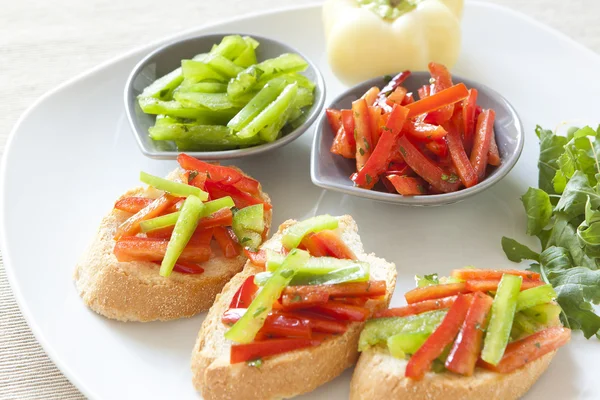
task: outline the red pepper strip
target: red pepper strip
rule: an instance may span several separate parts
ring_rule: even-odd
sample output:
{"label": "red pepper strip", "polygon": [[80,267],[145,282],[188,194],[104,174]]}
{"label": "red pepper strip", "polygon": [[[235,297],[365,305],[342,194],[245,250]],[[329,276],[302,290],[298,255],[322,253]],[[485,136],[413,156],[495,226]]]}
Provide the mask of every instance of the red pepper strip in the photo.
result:
{"label": "red pepper strip", "polygon": [[281,301],[284,310],[290,310],[303,309],[308,308],[327,303],[329,299],[329,294],[325,291],[319,290],[316,288],[306,293],[283,293]]}
{"label": "red pepper strip", "polygon": [[445,365],[447,369],[455,373],[468,376],[472,376],[474,372],[475,366],[481,351],[483,335],[487,325],[488,315],[494,300],[489,296],[480,292],[474,294],[472,303],[466,315],[465,320],[446,360]]}
{"label": "red pepper strip", "polygon": [[403,161],[393,161],[395,162],[391,162],[385,172],[386,175],[409,175],[413,173],[412,169]]}
{"label": "red pepper strip", "polygon": [[419,381],[431,368],[432,362],[441,355],[447,345],[449,345],[455,338],[467,314],[469,308],[472,302],[472,295],[459,295],[439,326],[427,339],[423,344],[412,356],[409,360],[406,367],[405,376]]}
{"label": "red pepper strip", "polygon": [[353,251],[343,242],[339,235],[335,231],[331,230],[325,230],[316,233],[312,236],[312,240],[316,241],[321,247],[327,249],[327,254],[332,257],[340,259],[347,259],[356,260],[357,258]]}
{"label": "red pepper strip", "polygon": [[190,245],[210,245],[213,237],[214,228],[199,229],[197,228],[190,239],[189,242]]}
{"label": "red pepper strip", "polygon": [[443,127],[439,125],[434,125],[426,123],[419,119],[412,119],[406,123],[404,130],[411,136],[421,141],[438,140],[443,140],[447,133]]}
{"label": "red pepper strip", "polygon": [[413,93],[407,93],[401,104],[403,106],[413,103],[414,101]]}
{"label": "red pepper strip", "polygon": [[399,87],[398,87],[388,96],[387,101],[388,105],[392,108],[394,104],[402,105],[403,101],[404,101],[407,94],[407,89],[401,86]]}
{"label": "red pepper strip", "polygon": [[[428,67],[434,81],[434,82],[431,86],[430,95],[433,95],[445,89],[451,88],[453,84],[451,75],[446,67],[440,64],[431,62]],[[429,113],[426,118],[428,122],[439,124],[445,123],[452,117],[454,110],[454,104],[441,107]]]}
{"label": "red pepper strip", "polygon": [[324,292],[333,297],[374,297],[381,296],[386,294],[386,281],[369,281],[367,282],[354,282],[335,284],[289,286],[284,289],[283,294],[291,296],[304,296],[316,291]]}
{"label": "red pepper strip", "polygon": [[230,303],[229,308],[247,308],[251,303],[255,295],[258,290],[258,286],[254,282],[254,274],[245,279],[234,295]]}
{"label": "red pepper strip", "polygon": [[451,122],[448,126],[448,133],[446,137],[451,158],[454,166],[461,181],[465,187],[472,187],[478,183],[478,179],[463,146],[463,142],[457,129]]}
{"label": "red pepper strip", "polygon": [[354,118],[352,110],[341,110],[342,124],[346,133],[349,142],[353,150],[356,151],[355,131],[355,127]]}
{"label": "red pepper strip", "polygon": [[239,250],[237,245],[231,238],[226,228],[222,227],[215,227],[213,234],[221,250],[226,258],[236,258],[239,254]]}
{"label": "red pepper strip", "polygon": [[309,339],[286,339],[272,339],[246,344],[235,344],[231,346],[230,363],[232,364],[254,360],[266,357],[289,352],[300,349],[319,345],[322,341]]}
{"label": "red pepper strip", "polygon": [[370,299],[369,297],[333,297],[332,300],[333,301],[341,303],[364,307],[365,305]]}
{"label": "red pepper strip", "polygon": [[321,241],[315,239],[315,233],[310,233],[302,239],[301,244],[310,254],[311,256],[316,257],[320,257],[329,256],[328,252],[327,247],[324,246]]}
{"label": "red pepper strip", "polygon": [[310,311],[329,316],[339,320],[358,321],[364,321],[370,317],[370,310],[366,308],[337,302],[329,301],[328,303],[307,309]]}
{"label": "red pepper strip", "polygon": [[408,112],[406,107],[395,105],[392,110],[385,126],[382,131],[383,132],[376,147],[363,168],[359,171],[354,180],[358,186],[370,189],[376,184],[381,174],[385,172],[390,162],[391,155],[396,144],[397,138],[400,134],[405,123]]}
{"label": "red pepper strip", "polygon": [[416,288],[406,293],[405,294],[405,298],[408,304],[412,304],[427,300],[438,299],[463,293],[467,293],[468,291],[464,283],[451,283],[449,284],[444,284],[434,285]]}
{"label": "red pepper strip", "polygon": [[387,103],[387,98],[397,87],[401,86],[404,81],[410,76],[411,72],[407,70],[400,73],[393,77],[381,90],[376,100],[375,105],[381,108],[386,112],[391,112],[391,107]]}
{"label": "red pepper strip", "polygon": [[263,249],[258,250],[257,252],[253,252],[247,249],[247,248],[243,248],[245,249],[243,250],[245,254],[251,262],[253,264],[256,266],[262,267],[264,268],[267,260],[266,251]]}
{"label": "red pepper strip", "polygon": [[204,269],[197,264],[195,263],[189,263],[182,260],[178,260],[175,265],[173,270],[180,273],[187,274],[200,274],[204,272]]}
{"label": "red pepper strip", "polygon": [[381,113],[381,109],[378,107],[368,107],[370,119],[371,127],[370,131],[371,131],[373,149],[377,144],[381,135],[380,124],[380,120],[382,116]]}
{"label": "red pepper strip", "polygon": [[254,197],[249,194],[244,192],[233,186],[217,182],[206,181],[206,189],[209,193],[212,199],[217,199],[228,196],[231,196],[237,208],[241,209],[251,205],[259,204],[263,204],[265,211],[272,209],[271,205],[262,201],[262,200]]}
{"label": "red pepper strip", "polygon": [[[124,237],[116,241],[114,253],[118,261],[122,262],[139,261],[161,261],[164,257],[167,247],[169,241],[164,239],[147,238],[139,237]],[[200,245],[188,243],[179,259],[185,261],[196,263],[207,261],[211,255],[211,248],[207,245]]]}
{"label": "red pepper strip", "polygon": [[488,161],[488,157],[493,129],[495,116],[495,112],[490,109],[482,111],[478,118],[472,153],[471,152],[470,161],[480,181],[481,181],[485,178],[485,174]]}
{"label": "red pepper strip", "polygon": [[396,317],[402,317],[419,314],[430,311],[441,309],[450,308],[458,296],[451,296],[443,298],[430,300],[425,300],[402,307],[380,310],[375,313],[373,318]]}
{"label": "red pepper strip", "polygon": [[460,182],[451,183],[448,179],[444,180],[444,177],[448,177],[441,168],[436,165],[429,159],[418,149],[412,144],[406,136],[401,136],[398,140],[398,144],[406,162],[414,172],[432,185],[436,189],[442,192],[452,192],[458,190]]}
{"label": "red pepper strip", "polygon": [[[215,227],[231,226],[233,215],[231,210],[227,208],[219,210],[207,217],[200,219],[195,233],[193,237],[200,231]],[[174,226],[170,226],[146,232],[146,236],[154,238],[170,238],[174,228]]]}
{"label": "red pepper strip", "polygon": [[430,151],[436,156],[442,159],[446,158],[448,155],[448,147],[445,141],[443,140],[431,140],[425,144],[426,149]]}
{"label": "red pepper strip", "polygon": [[463,133],[463,143],[466,153],[470,154],[472,149],[474,137],[476,120],[475,115],[478,92],[476,89],[469,89],[469,93],[468,97],[464,100],[462,105]]}
{"label": "red pepper strip", "polygon": [[144,220],[153,218],[161,215],[164,211],[177,202],[179,198],[164,193],[162,196],[156,199],[151,203],[125,221],[118,227],[114,237],[115,241],[123,237],[132,236],[140,232],[140,222]]}
{"label": "red pepper strip", "polygon": [[492,133],[489,152],[488,153],[488,164],[497,167],[501,165],[501,161],[497,144],[494,131],[492,131]]}
{"label": "red pepper strip", "polygon": [[430,85],[424,85],[418,89],[418,91],[419,99],[423,99],[430,96]]}
{"label": "red pepper strip", "polygon": [[204,190],[206,181],[208,176],[207,173],[203,172],[197,172],[196,176],[195,176],[190,180],[188,180],[190,185],[197,187],[203,190]]}
{"label": "red pepper strip", "polygon": [[452,277],[462,280],[500,280],[504,274],[519,276],[523,277],[523,279],[532,280],[540,280],[541,276],[539,273],[531,271],[516,270],[512,269],[496,270],[476,269],[472,269],[456,269],[451,272]]}
{"label": "red pepper strip", "polygon": [[396,192],[404,196],[411,196],[427,194],[426,184],[423,180],[419,178],[411,177],[400,175],[387,175],[387,179],[391,182],[394,187]]}
{"label": "red pepper strip", "polygon": [[[466,288],[469,292],[476,292],[478,291],[483,292],[496,291],[501,280],[497,279],[498,280],[469,280],[465,282]],[[521,286],[521,291],[542,285],[545,283],[538,280],[529,280],[523,279]]]}
{"label": "red pepper strip", "polygon": [[422,114],[428,113],[438,109],[444,106],[450,105],[462,100],[468,96],[468,90],[462,82],[442,91],[420,100],[406,106],[410,111],[408,117],[412,118]]}
{"label": "red pepper strip", "polygon": [[373,149],[370,116],[369,110],[366,101],[363,99],[358,99],[352,103],[352,110],[354,118],[356,146],[357,171],[360,171],[364,166],[370,156]]}
{"label": "red pepper strip", "polygon": [[561,347],[570,341],[571,330],[560,326],[545,329],[515,342],[509,343],[499,364],[494,366],[479,359],[478,365],[496,372],[505,374],[510,373],[543,356]]}
{"label": "red pepper strip", "polygon": [[364,98],[366,100],[368,107],[373,106],[380,92],[380,89],[376,86],[369,88],[369,90],[360,98]]}
{"label": "red pepper strip", "polygon": [[355,147],[352,146],[346,131],[342,125],[337,132],[334,138],[332,145],[330,149],[331,153],[339,155],[345,158],[354,159],[356,156],[356,152]]}
{"label": "red pepper strip", "polygon": [[341,120],[341,112],[340,110],[328,108],[327,110],[326,108],[326,115],[331,128],[332,132],[337,132],[342,125]]}
{"label": "red pepper strip", "polygon": [[[302,318],[283,313],[276,311],[274,311],[269,313],[260,331],[263,334],[269,336],[306,338],[310,339],[312,335],[311,329],[308,323]],[[221,320],[224,324],[231,325],[235,323],[244,315],[247,310],[244,308],[233,308],[226,311],[223,315]]]}
{"label": "red pepper strip", "polygon": [[302,311],[287,312],[286,314],[291,316],[295,316],[302,319],[308,323],[311,328],[312,332],[332,333],[337,334],[344,333],[347,328],[347,323],[344,321],[339,321],[331,318],[301,310]]}
{"label": "red pepper strip", "polygon": [[132,196],[134,197],[127,197],[119,199],[115,204],[113,208],[123,211],[134,214],[140,211],[146,207],[155,200],[151,198],[142,197],[138,197]]}

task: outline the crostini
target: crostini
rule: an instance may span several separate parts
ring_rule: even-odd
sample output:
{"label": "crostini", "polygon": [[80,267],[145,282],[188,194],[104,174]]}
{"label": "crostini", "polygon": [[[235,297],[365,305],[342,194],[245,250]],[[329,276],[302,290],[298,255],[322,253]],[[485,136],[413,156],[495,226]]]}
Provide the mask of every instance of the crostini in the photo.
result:
{"label": "crostini", "polygon": [[290,220],[283,223],[276,234],[262,245],[259,252],[249,253],[250,258],[243,270],[228,283],[216,300],[201,328],[192,356],[193,383],[206,400],[229,399],[243,400],[288,398],[311,391],[336,377],[356,362],[358,356],[357,345],[360,332],[366,321],[375,311],[386,308],[395,286],[396,274],[395,265],[364,251],[355,222],[350,216],[335,217],[323,215],[300,222]]}
{"label": "crostini", "polygon": [[191,316],[208,309],[227,281],[242,269],[247,259],[241,247],[258,247],[268,235],[272,216],[270,200],[259,183],[236,168],[209,164],[182,154],[177,158],[180,166],[165,179],[142,173],[140,179],[149,186],[132,189],[120,197],[109,214],[103,218],[96,237],[77,265],[74,275],[76,287],[85,304],[96,312],[109,318],[124,321],[138,321],[169,320]]}
{"label": "crostini", "polygon": [[350,396],[351,400],[401,398],[409,400],[464,399],[508,400],[517,399],[524,395],[548,367],[558,348],[566,344],[570,338],[570,330],[562,326],[559,316],[561,309],[554,301],[556,294],[551,285],[545,284],[537,273],[528,271],[462,269],[453,271],[451,278],[442,279],[432,276],[418,279],[418,288],[406,293],[407,306],[380,311],[366,324],[359,341],[360,358],[353,374]]}

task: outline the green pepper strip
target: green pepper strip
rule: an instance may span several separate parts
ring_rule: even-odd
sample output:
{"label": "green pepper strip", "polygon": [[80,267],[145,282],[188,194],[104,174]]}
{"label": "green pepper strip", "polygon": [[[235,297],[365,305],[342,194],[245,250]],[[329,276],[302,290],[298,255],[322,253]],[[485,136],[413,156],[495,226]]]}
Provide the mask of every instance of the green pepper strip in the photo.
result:
{"label": "green pepper strip", "polygon": [[155,176],[149,174],[142,171],[140,174],[140,180],[145,183],[159,190],[162,190],[176,196],[185,197],[191,195],[197,196],[200,200],[204,201],[208,199],[208,193],[196,187],[182,183],[176,182]]}

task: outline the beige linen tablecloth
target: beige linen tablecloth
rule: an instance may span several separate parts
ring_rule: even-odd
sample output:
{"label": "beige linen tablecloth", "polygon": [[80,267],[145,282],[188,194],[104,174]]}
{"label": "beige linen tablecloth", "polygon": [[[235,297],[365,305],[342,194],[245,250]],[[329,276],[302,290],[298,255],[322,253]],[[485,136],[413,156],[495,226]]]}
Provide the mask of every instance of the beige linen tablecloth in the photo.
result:
{"label": "beige linen tablecloth", "polygon": [[[183,30],[236,16],[277,7],[314,3],[314,0],[170,0],[166,1],[144,0],[115,1],[111,0],[18,0],[1,0],[0,5],[0,86],[2,93],[0,100],[0,157],[3,152],[10,131],[18,118],[34,100],[60,83],[124,52]],[[84,397],[56,368],[36,341],[21,315],[8,284],[0,255],[0,399],[79,399]],[[595,0],[490,0],[523,12],[563,32],[596,51],[600,51],[600,25],[596,22],[600,11],[600,3]]]}

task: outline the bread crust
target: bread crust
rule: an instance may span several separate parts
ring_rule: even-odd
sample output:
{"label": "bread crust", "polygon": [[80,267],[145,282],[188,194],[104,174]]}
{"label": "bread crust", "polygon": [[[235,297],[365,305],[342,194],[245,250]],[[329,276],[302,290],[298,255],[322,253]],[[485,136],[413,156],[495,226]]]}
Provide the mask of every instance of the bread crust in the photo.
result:
{"label": "bread crust", "polygon": [[[114,244],[113,237],[119,225],[132,214],[113,209],[102,220],[96,236],[77,264],[74,274],[75,285],[85,304],[94,311],[108,318],[124,321],[148,322],[157,320],[164,321],[193,316],[209,308],[217,295],[230,278],[241,270],[246,261],[245,254],[229,259],[222,256],[215,256],[200,265],[205,269],[202,274],[195,275],[173,272],[169,278],[159,276],[159,265],[149,262],[119,262],[113,254]],[[161,194],[154,189],[138,187],[127,192],[121,198],[132,196],[143,196],[155,198]],[[270,227],[273,212],[269,211],[265,213],[265,226]],[[261,190],[262,199],[270,203],[269,196]],[[182,170],[176,169],[169,176],[177,175]]]}
{"label": "bread crust", "polygon": [[526,393],[548,367],[556,352],[549,353],[540,358],[509,374],[502,374],[478,368],[473,376],[466,377],[449,373],[427,373],[422,380],[417,381],[404,377],[404,373],[407,362],[393,357],[386,350],[374,347],[365,351],[361,355],[352,377],[350,393],[350,400],[376,400],[383,399],[428,400],[452,400],[456,399],[465,400],[505,400],[518,399]]}
{"label": "bread crust", "polygon": [[[243,271],[235,276],[225,287],[210,310],[200,330],[192,356],[193,384],[206,400],[232,399],[243,400],[290,398],[303,393],[309,392],[340,375],[344,370],[354,365],[358,357],[357,347],[359,335],[364,323],[351,323],[347,331],[341,336],[328,340],[316,347],[294,351],[265,359],[260,367],[250,366],[246,363],[229,364],[230,344],[223,336],[227,328],[221,322],[221,316],[228,307],[232,297],[242,283],[249,276],[261,271],[248,261]],[[376,309],[387,307],[395,285],[396,274],[395,265],[377,257],[372,254],[365,254],[357,232],[357,226],[350,216],[339,217],[341,237],[352,249],[360,260],[370,262],[373,279],[387,280],[388,293],[384,300],[368,302],[367,306]],[[281,246],[281,238],[283,230],[297,221],[290,220],[282,224],[273,238],[263,244],[264,248],[279,250]]]}

